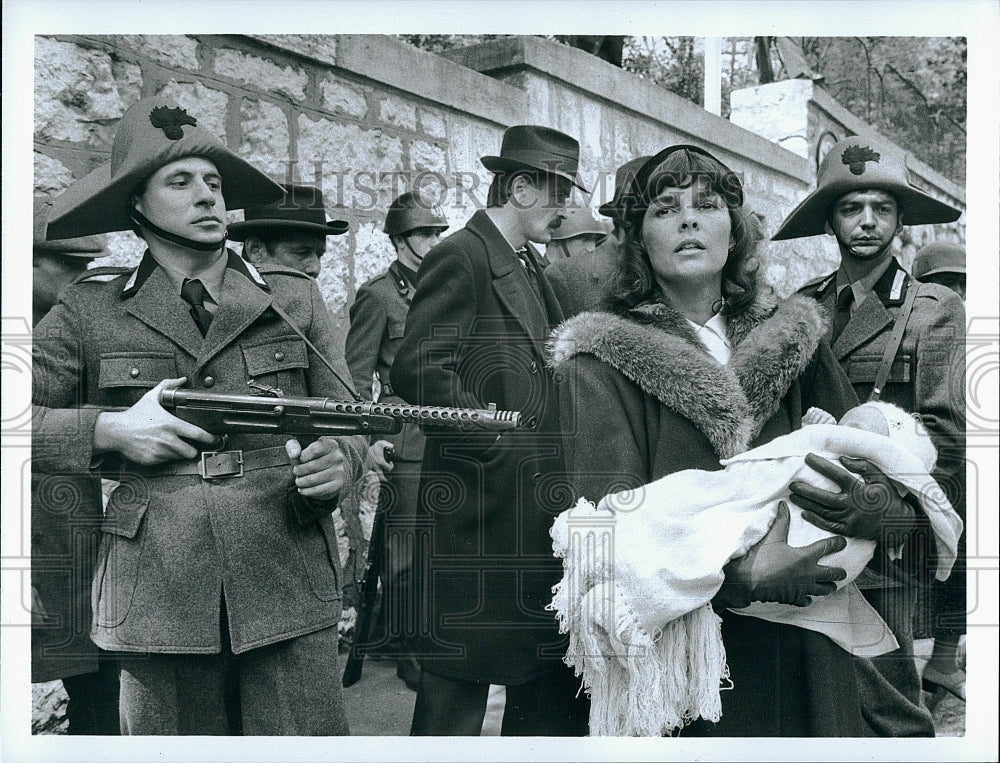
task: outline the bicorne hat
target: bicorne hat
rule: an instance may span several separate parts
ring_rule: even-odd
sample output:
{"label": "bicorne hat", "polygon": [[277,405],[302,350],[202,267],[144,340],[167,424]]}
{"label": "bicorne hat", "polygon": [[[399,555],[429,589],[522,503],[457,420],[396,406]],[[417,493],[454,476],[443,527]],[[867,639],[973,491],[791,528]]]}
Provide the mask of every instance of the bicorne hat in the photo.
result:
{"label": "bicorne hat", "polygon": [[847,193],[866,190],[881,190],[894,195],[904,224],[915,225],[953,222],[960,217],[961,211],[932,197],[911,184],[904,159],[887,152],[866,139],[855,136],[840,140],[831,148],[819,167],[817,175],[817,188],[791,212],[773,236],[771,240],[784,240],[824,234],[830,209],[836,200]]}
{"label": "bicorne hat", "polygon": [[107,236],[101,234],[67,239],[47,240],[47,218],[52,206],[51,202],[35,199],[33,213],[33,250],[68,257],[74,257],[91,260],[107,254],[106,250],[108,242]]}
{"label": "bicorne hat", "polygon": [[507,129],[503,135],[500,156],[482,156],[481,163],[492,172],[532,169],[567,179],[583,191],[587,192],[578,175],[579,155],[579,144],[576,139],[552,128],[534,125],[516,125]]}
{"label": "bicorne hat", "polygon": [[241,242],[251,235],[266,233],[295,232],[320,234],[325,236],[345,234],[350,224],[342,219],[328,220],[321,189],[314,186],[283,184],[284,194],[283,198],[270,204],[247,206],[244,211],[244,221],[231,224],[228,229],[228,238]]}
{"label": "bicorne hat", "polygon": [[283,196],[282,187],[229,149],[220,139],[198,124],[196,117],[162,97],[150,97],[138,101],[127,109],[118,126],[112,145],[110,161],[94,170],[71,186],[54,201],[48,217],[47,239],[51,240],[133,229],[133,222],[129,215],[132,194],[143,181],[164,165],[189,156],[203,156],[215,164],[222,179],[223,194],[227,209],[238,209],[279,199]]}

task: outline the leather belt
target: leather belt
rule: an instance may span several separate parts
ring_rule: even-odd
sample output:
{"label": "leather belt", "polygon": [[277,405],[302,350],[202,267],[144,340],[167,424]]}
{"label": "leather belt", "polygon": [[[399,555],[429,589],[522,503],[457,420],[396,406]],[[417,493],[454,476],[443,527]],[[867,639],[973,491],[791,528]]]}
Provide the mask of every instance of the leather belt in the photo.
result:
{"label": "leather belt", "polygon": [[174,461],[148,466],[130,463],[123,468],[123,474],[135,474],[149,477],[179,475],[199,475],[205,480],[210,480],[245,476],[245,472],[282,465],[291,465],[284,445],[253,450],[204,451],[195,459]]}

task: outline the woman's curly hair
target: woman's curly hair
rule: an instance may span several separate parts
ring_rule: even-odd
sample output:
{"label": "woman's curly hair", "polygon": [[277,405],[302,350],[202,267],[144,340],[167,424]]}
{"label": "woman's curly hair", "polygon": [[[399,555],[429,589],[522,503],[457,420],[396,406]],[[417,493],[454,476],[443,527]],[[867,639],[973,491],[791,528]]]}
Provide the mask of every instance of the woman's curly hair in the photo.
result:
{"label": "woman's curly hair", "polygon": [[624,202],[623,242],[619,245],[618,267],[604,295],[604,306],[622,315],[636,306],[658,298],[659,292],[647,251],[642,242],[643,220],[650,203],[667,187],[686,188],[701,180],[707,181],[709,189],[723,199],[729,211],[733,244],[722,272],[723,316],[739,312],[756,300],[758,291],[756,248],[763,236],[758,217],[744,207],[742,185],[736,174],[708,152],[693,146],[673,146],[654,156],[640,168]]}

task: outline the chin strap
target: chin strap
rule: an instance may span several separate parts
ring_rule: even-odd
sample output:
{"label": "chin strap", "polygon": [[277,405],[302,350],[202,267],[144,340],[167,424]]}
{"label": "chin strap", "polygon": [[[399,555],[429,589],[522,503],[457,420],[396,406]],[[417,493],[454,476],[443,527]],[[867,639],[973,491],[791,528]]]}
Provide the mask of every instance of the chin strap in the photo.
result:
{"label": "chin strap", "polygon": [[222,238],[216,242],[205,242],[195,241],[170,232],[163,229],[153,223],[135,209],[129,209],[129,215],[133,222],[169,242],[195,250],[210,252],[219,250],[226,243],[228,231],[224,232]]}

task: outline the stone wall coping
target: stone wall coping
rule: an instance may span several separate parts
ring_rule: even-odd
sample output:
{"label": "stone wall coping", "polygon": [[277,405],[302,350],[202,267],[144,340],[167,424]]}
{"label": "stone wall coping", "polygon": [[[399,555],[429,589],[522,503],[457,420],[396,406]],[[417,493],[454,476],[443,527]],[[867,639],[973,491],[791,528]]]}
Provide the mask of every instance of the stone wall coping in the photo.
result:
{"label": "stone wall coping", "polygon": [[822,88],[814,85],[810,99],[813,104],[855,135],[870,139],[904,159],[909,170],[923,180],[931,187],[958,201],[964,207],[966,203],[965,189],[941,174],[904,149],[848,110]]}
{"label": "stone wall coping", "polygon": [[[435,54],[427,52],[387,35],[336,35],[335,68],[399,89],[410,94],[505,127],[518,123],[527,108],[527,96],[523,91]],[[312,58],[307,54],[293,47],[287,47],[278,39],[268,36],[245,35],[250,39],[301,57]]]}
{"label": "stone wall coping", "polygon": [[727,154],[737,154],[745,159],[790,177],[807,186],[813,184],[814,178],[810,162],[760,136],[706,111],[700,106],[583,51],[556,42],[533,36],[520,36],[489,41],[468,47],[446,51],[441,55],[478,71],[494,74],[525,69],[533,70],[642,116],[662,123],[674,131],[691,136],[692,142],[709,145]]}

